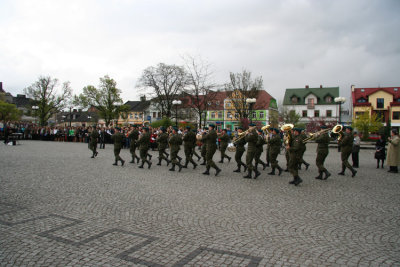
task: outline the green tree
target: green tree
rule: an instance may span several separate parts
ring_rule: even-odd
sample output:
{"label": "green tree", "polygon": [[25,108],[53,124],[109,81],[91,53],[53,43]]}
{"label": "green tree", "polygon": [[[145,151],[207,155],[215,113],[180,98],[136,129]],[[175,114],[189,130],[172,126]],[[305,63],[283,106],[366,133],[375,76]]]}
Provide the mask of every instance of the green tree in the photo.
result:
{"label": "green tree", "polygon": [[24,89],[26,95],[32,99],[34,104],[38,106],[38,110],[35,112],[39,120],[40,125],[45,126],[50,118],[55,114],[63,109],[71,99],[72,94],[72,90],[70,87],[69,82],[64,82],[62,86],[62,90],[60,94],[57,94],[58,79],[53,79],[49,76],[45,77],[40,75],[39,79],[30,86]]}
{"label": "green tree", "polygon": [[105,120],[106,126],[108,126],[112,120],[117,119],[121,113],[128,111],[129,107],[121,104],[123,103],[121,96],[121,90],[116,87],[117,85],[116,81],[106,75],[102,78],[100,80],[99,88],[89,85],[83,88],[83,93],[79,95],[80,96],[75,95],[74,100],[74,104],[79,105],[85,108],[92,107],[96,108],[99,113],[99,117]]}
{"label": "green tree", "polygon": [[299,124],[300,116],[295,110],[288,110],[286,109],[282,111],[281,116],[284,123],[289,124],[293,124],[295,125]]}
{"label": "green tree", "polygon": [[154,128],[157,128],[162,126],[166,128],[168,128],[170,126],[176,125],[168,118],[163,118],[163,119],[156,121],[152,123],[151,122],[151,126]]}
{"label": "green tree", "polygon": [[381,118],[376,115],[378,114],[372,114],[370,117],[369,113],[365,112],[357,118],[352,121],[352,126],[362,133],[362,139],[367,141],[369,137],[369,133],[374,132],[378,132],[383,126],[383,124]]}
{"label": "green tree", "polygon": [[16,105],[7,103],[8,102],[2,101],[0,99],[0,121],[6,122],[9,121],[17,121],[21,118],[22,112],[22,111],[17,109]]}

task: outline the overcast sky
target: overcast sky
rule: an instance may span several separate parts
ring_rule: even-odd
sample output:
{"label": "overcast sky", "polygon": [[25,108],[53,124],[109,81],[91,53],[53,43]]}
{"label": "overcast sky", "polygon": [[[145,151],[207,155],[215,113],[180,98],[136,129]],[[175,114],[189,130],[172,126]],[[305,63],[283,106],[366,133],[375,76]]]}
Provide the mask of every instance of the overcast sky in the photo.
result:
{"label": "overcast sky", "polygon": [[283,98],[285,88],[332,86],[339,86],[342,96],[349,96],[351,83],[357,87],[400,86],[400,0],[329,0],[241,0],[143,0],[139,1],[129,0],[0,0],[0,79],[5,89],[15,95],[34,82],[41,75],[57,78],[62,82],[70,81],[75,93],[80,93],[83,87],[90,84],[97,86],[100,78],[107,74],[116,80],[124,100],[138,100],[139,94],[135,86],[144,69],[161,63],[182,65],[182,55],[200,56],[212,65],[215,82],[223,84],[229,80],[229,72],[240,72],[244,69],[252,72],[253,76],[263,76],[264,89],[279,100]]}

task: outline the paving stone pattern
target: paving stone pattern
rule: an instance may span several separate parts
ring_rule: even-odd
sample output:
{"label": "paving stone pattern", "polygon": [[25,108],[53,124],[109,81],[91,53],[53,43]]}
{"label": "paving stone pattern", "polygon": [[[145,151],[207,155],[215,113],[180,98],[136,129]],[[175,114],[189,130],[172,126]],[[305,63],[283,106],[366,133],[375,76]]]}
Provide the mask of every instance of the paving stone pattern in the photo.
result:
{"label": "paving stone pattern", "polygon": [[[170,172],[164,162],[162,167],[153,164],[151,169],[139,169],[137,164],[130,164],[129,150],[122,150],[121,155],[127,162],[124,166],[113,166],[113,152],[111,144],[99,152],[98,158],[92,159],[86,144],[31,141],[22,141],[20,146],[0,146],[0,266],[288,266],[400,266],[400,175],[389,173],[385,170],[376,168],[372,150],[360,150],[360,166],[356,178],[351,178],[350,171],[344,176],[336,175],[340,170],[340,153],[331,148],[326,165],[333,175],[326,181],[316,180],[315,144],[309,144],[304,159],[312,164],[309,169],[299,171],[304,181],[298,188],[287,183],[292,179],[287,172],[280,176],[267,175],[268,167],[257,180],[242,179],[243,174],[232,173],[236,166],[234,162],[218,164],[223,169],[218,177],[202,175],[204,167],[184,169],[180,172]],[[279,155],[280,166],[285,166],[284,155]],[[156,163],[157,154],[154,150],[152,162]],[[219,161],[219,151],[214,160]]]}

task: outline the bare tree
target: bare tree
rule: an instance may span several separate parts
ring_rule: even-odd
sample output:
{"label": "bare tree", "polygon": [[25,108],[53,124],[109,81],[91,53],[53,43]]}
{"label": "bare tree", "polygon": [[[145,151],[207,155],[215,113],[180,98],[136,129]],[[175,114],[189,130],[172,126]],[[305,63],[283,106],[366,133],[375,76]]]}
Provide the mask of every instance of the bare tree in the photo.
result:
{"label": "bare tree", "polygon": [[39,79],[30,86],[24,89],[25,93],[28,97],[32,98],[33,102],[38,108],[36,112],[39,120],[40,125],[45,126],[50,117],[64,108],[72,96],[72,90],[70,87],[69,82],[64,82],[63,84],[61,93],[57,94],[58,79],[53,79],[49,76],[45,77],[40,75]]}
{"label": "bare tree", "polygon": [[172,113],[171,110],[173,106],[172,102],[178,98],[182,93],[184,89],[187,84],[187,76],[185,71],[183,67],[174,65],[168,65],[163,63],[159,63],[156,67],[149,67],[144,70],[142,75],[138,82],[137,86],[143,90],[151,89],[152,100],[161,113],[162,117],[171,117]]}
{"label": "bare tree", "polygon": [[242,73],[230,73],[230,83],[225,84],[225,90],[229,92],[233,107],[238,114],[240,119],[245,118],[249,118],[251,106],[246,103],[246,99],[251,98],[258,98],[259,91],[263,89],[263,80],[261,76],[254,79],[253,80],[251,76],[251,72],[244,70],[243,69]]}

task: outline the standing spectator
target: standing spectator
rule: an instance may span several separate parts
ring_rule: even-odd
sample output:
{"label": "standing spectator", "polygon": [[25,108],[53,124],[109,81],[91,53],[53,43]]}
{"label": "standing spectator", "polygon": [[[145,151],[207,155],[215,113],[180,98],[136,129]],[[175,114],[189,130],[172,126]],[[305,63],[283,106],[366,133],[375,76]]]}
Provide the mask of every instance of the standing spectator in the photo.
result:
{"label": "standing spectator", "polygon": [[398,134],[397,130],[393,129],[391,132],[391,136],[388,140],[388,157],[387,164],[390,168],[388,172],[394,173],[398,173],[398,165],[400,165],[400,138]]}
{"label": "standing spectator", "polygon": [[104,126],[102,129],[101,127],[100,136],[100,149],[105,149],[106,136],[106,132]]}
{"label": "standing spectator", "polygon": [[383,168],[384,162],[386,158],[386,150],[385,145],[386,147],[386,142],[383,134],[380,134],[379,138],[380,137],[377,141],[375,145],[376,149],[375,155],[375,159],[377,159],[377,168],[379,168],[379,164],[381,160],[381,168]]}
{"label": "standing spectator", "polygon": [[359,157],[360,145],[360,141],[361,141],[359,136],[357,132],[355,131],[353,135],[354,137],[352,151],[352,160],[353,164],[351,165],[355,168],[358,168],[359,166]]}

